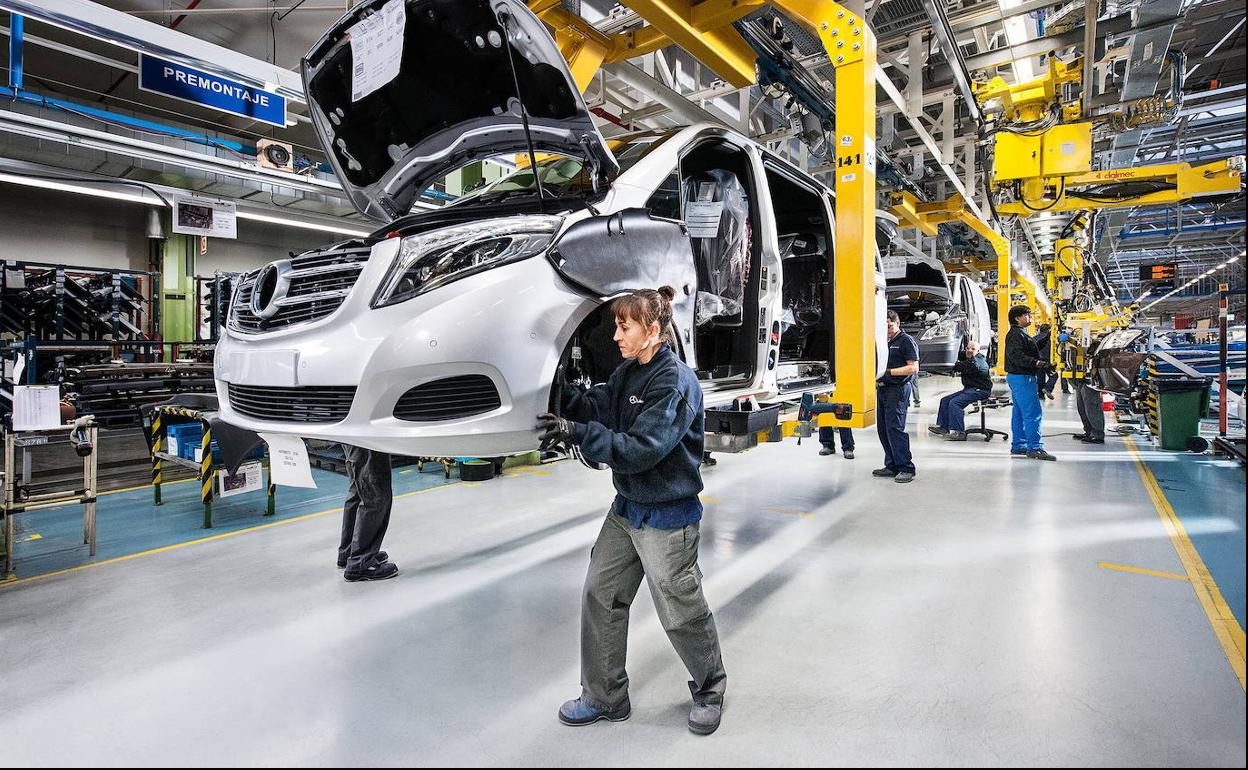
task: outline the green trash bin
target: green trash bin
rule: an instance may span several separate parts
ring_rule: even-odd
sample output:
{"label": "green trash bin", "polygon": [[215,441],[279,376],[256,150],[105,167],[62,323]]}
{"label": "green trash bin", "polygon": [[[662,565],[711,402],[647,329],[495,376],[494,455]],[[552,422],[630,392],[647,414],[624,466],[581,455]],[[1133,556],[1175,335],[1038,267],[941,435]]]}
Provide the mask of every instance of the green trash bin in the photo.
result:
{"label": "green trash bin", "polygon": [[1209,380],[1187,378],[1156,381],[1159,441],[1161,449],[1179,451],[1187,449],[1187,442],[1192,438],[1199,435],[1200,419],[1207,415],[1211,389]]}

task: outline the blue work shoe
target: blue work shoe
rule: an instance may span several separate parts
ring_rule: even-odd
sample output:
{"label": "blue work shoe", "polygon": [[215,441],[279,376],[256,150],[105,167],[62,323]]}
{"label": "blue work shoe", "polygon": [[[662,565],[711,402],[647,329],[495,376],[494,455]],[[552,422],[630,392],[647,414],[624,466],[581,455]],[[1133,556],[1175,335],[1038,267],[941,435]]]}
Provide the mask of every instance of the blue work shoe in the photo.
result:
{"label": "blue work shoe", "polygon": [[613,710],[602,709],[590,703],[582,697],[565,702],[559,709],[558,718],[563,724],[571,726],[583,726],[605,719],[613,722],[622,721],[628,719],[631,713],[631,706],[627,700],[620,706]]}

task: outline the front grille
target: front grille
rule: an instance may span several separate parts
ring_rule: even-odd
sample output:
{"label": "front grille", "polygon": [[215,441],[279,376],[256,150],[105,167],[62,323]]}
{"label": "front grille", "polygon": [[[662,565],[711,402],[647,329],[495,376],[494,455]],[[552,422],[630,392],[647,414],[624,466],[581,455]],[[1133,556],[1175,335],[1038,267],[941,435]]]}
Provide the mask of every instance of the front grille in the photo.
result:
{"label": "front grille", "polygon": [[289,287],[284,298],[278,301],[278,313],[267,319],[257,317],[250,304],[262,271],[250,272],[241,279],[230,314],[230,328],[247,333],[259,333],[276,330],[325,318],[338,309],[350,293],[369,256],[371,245],[359,240],[352,240],[324,249],[303,254],[290,260]]}
{"label": "front grille", "polygon": [[241,414],[256,419],[279,422],[324,423],[340,422],[348,416],[356,390],[354,386],[259,387],[258,387],[226,383],[231,406]]}
{"label": "front grille", "polygon": [[433,381],[408,390],[398,401],[394,409],[394,416],[401,420],[417,422],[440,421],[459,419],[486,413],[502,407],[501,398],[492,380],[484,375],[466,375]]}

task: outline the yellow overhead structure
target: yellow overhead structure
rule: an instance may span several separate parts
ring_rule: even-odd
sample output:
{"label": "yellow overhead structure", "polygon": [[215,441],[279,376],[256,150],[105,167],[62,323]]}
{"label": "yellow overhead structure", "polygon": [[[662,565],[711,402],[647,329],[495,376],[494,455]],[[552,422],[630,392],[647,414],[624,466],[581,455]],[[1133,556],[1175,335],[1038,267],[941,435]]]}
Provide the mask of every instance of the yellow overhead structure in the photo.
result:
{"label": "yellow overhead structure", "polygon": [[601,33],[564,6],[561,0],[529,0],[528,4],[531,10],[551,28],[560,51],[569,64],[569,68],[579,88],[584,92],[592,81],[593,77],[612,53],[618,42],[617,38]]}
{"label": "yellow overhead structure", "polygon": [[[980,271],[995,269],[997,273],[996,291],[998,322],[998,333],[1002,338],[1009,327],[1008,311],[1015,304],[1026,304],[1031,307],[1038,323],[1052,316],[1052,308],[1044,288],[1036,285],[1025,275],[1013,269],[1010,260],[1010,242],[984,220],[975,215],[968,209],[962,196],[957,194],[943,201],[928,203],[919,202],[913,194],[904,191],[892,193],[890,197],[890,212],[898,217],[900,225],[913,227],[930,236],[937,235],[939,225],[956,223],[966,226],[988,242],[997,258],[995,263],[977,262],[974,267]],[[1004,373],[1003,364],[998,360],[997,373]],[[1011,288],[1012,279],[1018,288]]]}
{"label": "yellow overhead structure", "polygon": [[[1239,193],[1243,168],[1243,157],[1225,159],[1195,167],[1187,163],[1092,171],[1094,121],[1084,119],[1078,93],[1082,88],[1082,58],[1067,63],[1053,56],[1047,73],[1022,84],[1009,85],[1000,77],[973,82],[973,92],[986,113],[993,115],[994,142],[993,183],[1000,190],[1011,191],[1013,200],[996,204],[997,214],[1027,217],[1039,213],[1062,213],[1128,206],[1168,205],[1203,196]],[[1129,127],[1167,120],[1172,103],[1158,96],[1128,104],[1119,114],[1097,117],[1097,121]]]}
{"label": "yellow overhead structure", "polygon": [[986,107],[1001,106],[1003,119],[1012,123],[1030,123],[1043,119],[1055,108],[1060,108],[1064,120],[1071,121],[1079,119],[1082,113],[1079,99],[1073,95],[1073,90],[1079,86],[1082,80],[1082,58],[1077,58],[1068,64],[1055,57],[1050,57],[1050,67],[1046,74],[1020,84],[1010,85],[1000,75],[987,80],[976,80],[972,82],[972,90],[977,100]]}
{"label": "yellow overhead structure", "polygon": [[[1241,189],[1244,158],[1240,156],[1216,161],[1194,167],[1186,163],[1097,171],[1059,178],[1045,177],[1023,181],[1020,196],[1016,201],[997,204],[998,214],[1025,216],[1044,212],[1055,213],[1181,203],[1201,196],[1237,194]],[[1135,193],[1123,186],[1121,198],[1112,194],[1115,185],[1154,183],[1152,192],[1142,189]]]}
{"label": "yellow overhead structure", "polygon": [[564,8],[558,0],[529,0],[529,7],[550,26],[579,86],[585,91],[600,65],[631,58],[678,43],[732,85],[742,87],[755,83],[755,54],[731,25],[735,21],[769,4],[821,39],[835,72],[836,143],[835,314],[836,333],[835,360],[836,402],[849,405],[848,416],[819,415],[821,426],[869,428],[875,421],[875,297],[874,292],[876,181],[876,39],[863,17],[831,0],[705,0],[694,5],[690,0],[626,0],[625,4],[647,20],[647,27],[607,36]]}

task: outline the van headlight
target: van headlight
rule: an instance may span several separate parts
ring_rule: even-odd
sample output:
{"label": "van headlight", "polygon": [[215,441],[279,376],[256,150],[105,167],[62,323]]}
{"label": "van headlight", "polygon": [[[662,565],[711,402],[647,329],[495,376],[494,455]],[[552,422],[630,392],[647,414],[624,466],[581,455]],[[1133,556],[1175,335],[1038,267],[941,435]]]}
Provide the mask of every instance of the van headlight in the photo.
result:
{"label": "van headlight", "polygon": [[958,326],[957,320],[953,319],[947,319],[938,322],[924,331],[919,339],[924,340],[929,340],[941,337],[951,337],[957,332]]}
{"label": "van headlight", "polygon": [[374,309],[402,302],[450,282],[499,266],[542,254],[551,244],[562,219],[551,216],[525,216],[507,218],[456,226],[403,238],[395,262],[384,279],[372,303]]}

